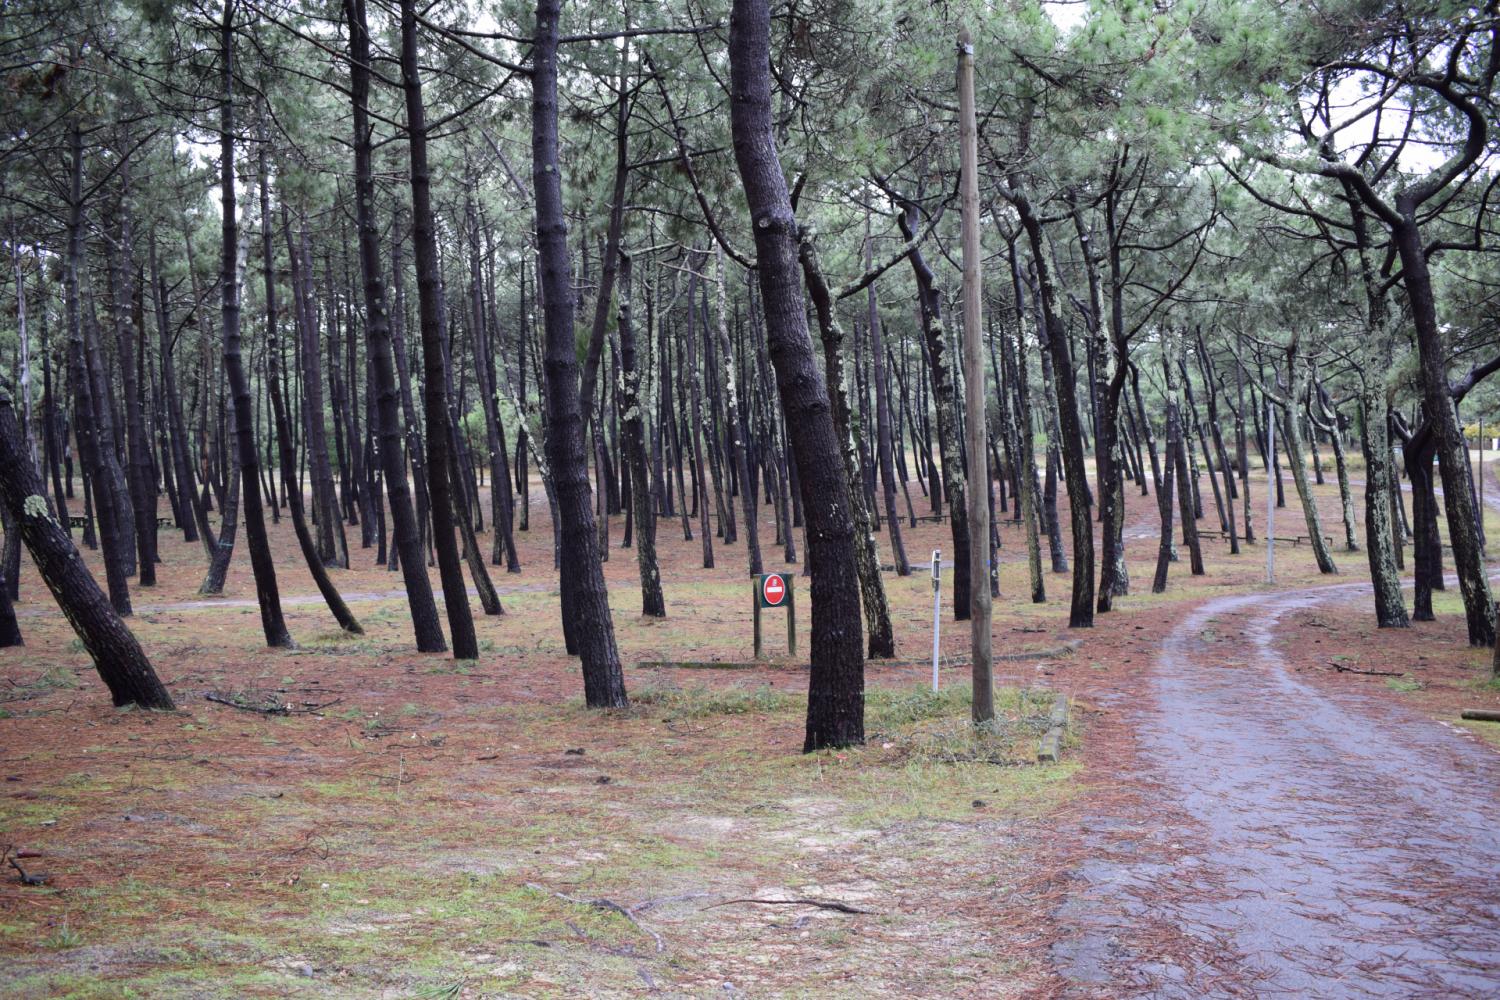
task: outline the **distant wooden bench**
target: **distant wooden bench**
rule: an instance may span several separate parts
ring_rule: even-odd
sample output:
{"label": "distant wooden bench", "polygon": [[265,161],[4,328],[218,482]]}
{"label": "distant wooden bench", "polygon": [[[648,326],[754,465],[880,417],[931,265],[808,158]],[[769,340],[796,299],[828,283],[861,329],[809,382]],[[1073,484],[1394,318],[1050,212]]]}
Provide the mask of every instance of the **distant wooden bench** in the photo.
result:
{"label": "distant wooden bench", "polygon": [[[1293,541],[1294,548],[1304,542],[1312,544],[1312,536],[1308,535],[1299,535]],[[1323,539],[1324,545],[1332,545],[1332,541],[1331,536],[1324,535]]]}
{"label": "distant wooden bench", "polygon": [[88,518],[80,515],[73,515],[69,517],[69,528],[86,529],[88,525]]}
{"label": "distant wooden bench", "polygon": [[175,527],[175,523],[172,518],[164,517],[158,517],[156,520],[156,524],[159,529],[171,529]]}

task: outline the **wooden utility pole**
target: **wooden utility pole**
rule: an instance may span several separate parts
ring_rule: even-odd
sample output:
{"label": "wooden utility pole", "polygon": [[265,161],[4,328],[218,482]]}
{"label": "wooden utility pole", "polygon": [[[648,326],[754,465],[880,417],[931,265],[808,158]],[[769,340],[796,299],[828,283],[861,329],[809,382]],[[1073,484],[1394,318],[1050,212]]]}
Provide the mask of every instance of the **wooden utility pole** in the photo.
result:
{"label": "wooden utility pole", "polygon": [[966,496],[969,527],[972,689],[972,716],[975,723],[988,722],[994,718],[991,634],[991,597],[989,585],[990,536],[984,365],[981,316],[981,260],[976,127],[972,38],[965,26],[958,33],[958,80],[961,152],[962,280],[963,340],[968,471]]}
{"label": "wooden utility pole", "polygon": [[1273,479],[1275,472],[1275,448],[1276,418],[1273,402],[1268,395],[1266,401],[1267,421],[1266,426],[1266,461],[1268,485],[1266,540],[1266,584],[1274,584],[1274,551],[1275,483]]}

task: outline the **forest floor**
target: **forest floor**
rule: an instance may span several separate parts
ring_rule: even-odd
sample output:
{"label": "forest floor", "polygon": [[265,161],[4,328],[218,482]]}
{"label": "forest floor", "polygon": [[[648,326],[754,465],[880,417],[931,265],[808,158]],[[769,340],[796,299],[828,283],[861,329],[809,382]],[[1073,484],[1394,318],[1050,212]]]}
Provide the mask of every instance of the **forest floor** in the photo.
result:
{"label": "forest floor", "polygon": [[[744,545],[715,545],[718,569],[701,569],[701,547],[667,519],[657,529],[669,618],[642,619],[633,550],[621,550],[618,517],[606,575],[633,708],[603,715],[583,708],[577,666],[563,652],[545,503],[534,503],[519,577],[492,568],[507,614],[478,620],[482,656],[472,663],[415,653],[400,584],[349,536],[356,569],[335,573],[367,635],[341,636],[316,597],[285,519],[271,531],[296,650],[264,649],[247,559],[236,560],[222,598],[198,598],[203,549],[164,531],[159,586],[135,591],[134,627],[181,708],[171,715],[112,710],[86,656],[28,565],[18,608],[27,645],[0,655],[0,839],[45,886],[0,881],[0,993],[19,996],[971,996],[1308,994],[1339,977],[1334,994],[1484,992],[1495,966],[1495,915],[1470,887],[1492,876],[1500,850],[1479,819],[1496,805],[1500,725],[1455,723],[1462,707],[1500,707],[1486,652],[1467,648],[1455,591],[1438,595],[1438,621],[1378,633],[1360,589],[1365,555],[1334,550],[1343,576],[1320,578],[1307,545],[1277,544],[1277,587],[1264,586],[1264,547],[1206,542],[1207,575],[1193,579],[1183,558],[1163,595],[1148,594],[1155,553],[1156,500],[1131,492],[1128,555],[1134,590],[1090,632],[1067,634],[1068,576],[1047,575],[1050,604],[1028,603],[1022,535],[1006,526],[995,625],[1001,725],[978,743],[968,733],[967,626],[952,623],[945,575],[942,694],[930,694],[931,592],[923,566],[932,548],[952,549],[946,524],[903,525],[914,575],[887,578],[901,661],[869,664],[868,745],[838,753],[800,754],[807,671],[784,657],[753,668]],[[1073,723],[1061,765],[1034,763],[1054,691],[1073,698]],[[1325,535],[1343,536],[1333,476],[1318,492]],[[1305,533],[1289,480],[1277,536]],[[768,569],[783,566],[765,512],[760,533]],[[1264,528],[1263,480],[1251,479],[1257,536]],[[771,617],[768,648],[784,649],[779,618]]]}

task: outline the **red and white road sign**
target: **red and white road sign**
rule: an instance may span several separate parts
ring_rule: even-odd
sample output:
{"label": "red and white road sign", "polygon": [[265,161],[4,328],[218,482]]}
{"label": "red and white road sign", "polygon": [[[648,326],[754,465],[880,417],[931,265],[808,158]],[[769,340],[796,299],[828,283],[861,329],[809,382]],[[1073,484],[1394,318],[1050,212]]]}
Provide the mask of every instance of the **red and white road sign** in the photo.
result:
{"label": "red and white road sign", "polygon": [[766,606],[778,607],[785,601],[787,589],[785,581],[781,575],[772,573],[765,576],[762,583],[762,592]]}

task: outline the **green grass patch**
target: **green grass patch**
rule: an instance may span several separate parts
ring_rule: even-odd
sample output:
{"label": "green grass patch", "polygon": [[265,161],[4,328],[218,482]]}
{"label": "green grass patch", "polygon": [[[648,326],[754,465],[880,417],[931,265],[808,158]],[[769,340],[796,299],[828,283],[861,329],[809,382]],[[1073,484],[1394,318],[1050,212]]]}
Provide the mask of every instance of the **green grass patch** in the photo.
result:
{"label": "green grass patch", "polygon": [[805,706],[805,696],[777,690],[769,685],[739,686],[716,688],[700,685],[680,686],[664,684],[641,687],[630,696],[635,705],[666,710],[673,718],[694,719],[717,715],[774,714]]}

